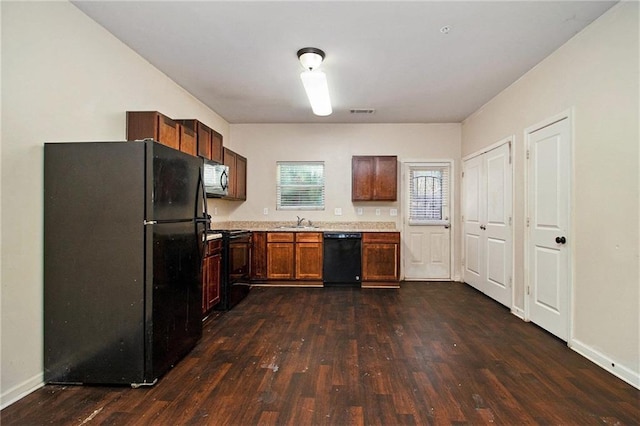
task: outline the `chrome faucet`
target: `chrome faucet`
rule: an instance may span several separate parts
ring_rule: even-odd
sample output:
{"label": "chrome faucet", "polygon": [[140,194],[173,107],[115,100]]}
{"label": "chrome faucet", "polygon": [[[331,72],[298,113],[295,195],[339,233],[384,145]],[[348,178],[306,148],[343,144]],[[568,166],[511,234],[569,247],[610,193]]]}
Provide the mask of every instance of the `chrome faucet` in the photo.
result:
{"label": "chrome faucet", "polygon": [[300,227],[301,227],[304,220],[307,220],[304,218],[300,218],[298,215],[297,218],[297,226]]}

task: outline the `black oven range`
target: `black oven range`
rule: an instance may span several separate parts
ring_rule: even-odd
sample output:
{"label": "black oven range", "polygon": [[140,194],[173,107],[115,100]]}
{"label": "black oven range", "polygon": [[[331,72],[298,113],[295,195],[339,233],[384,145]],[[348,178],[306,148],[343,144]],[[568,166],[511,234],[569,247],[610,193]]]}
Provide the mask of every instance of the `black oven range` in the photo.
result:
{"label": "black oven range", "polygon": [[221,289],[221,301],[213,309],[226,311],[231,309],[247,296],[250,290],[249,273],[249,266],[251,234],[250,230],[236,229],[228,229],[224,230],[209,230],[208,233],[218,233],[222,234]]}

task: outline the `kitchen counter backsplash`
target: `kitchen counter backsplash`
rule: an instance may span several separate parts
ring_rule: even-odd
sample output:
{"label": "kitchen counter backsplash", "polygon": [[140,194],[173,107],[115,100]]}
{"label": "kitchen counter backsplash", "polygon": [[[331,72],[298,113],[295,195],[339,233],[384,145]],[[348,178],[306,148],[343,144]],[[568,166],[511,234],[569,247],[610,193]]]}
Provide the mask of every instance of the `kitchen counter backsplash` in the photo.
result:
{"label": "kitchen counter backsplash", "polygon": [[309,227],[306,221],[304,227],[296,227],[295,219],[294,221],[239,221],[217,222],[211,223],[211,229],[248,229],[254,231],[312,231],[310,232],[335,231],[384,232],[398,232],[395,222],[374,222],[370,221],[366,222],[338,222],[312,221],[313,226]]}

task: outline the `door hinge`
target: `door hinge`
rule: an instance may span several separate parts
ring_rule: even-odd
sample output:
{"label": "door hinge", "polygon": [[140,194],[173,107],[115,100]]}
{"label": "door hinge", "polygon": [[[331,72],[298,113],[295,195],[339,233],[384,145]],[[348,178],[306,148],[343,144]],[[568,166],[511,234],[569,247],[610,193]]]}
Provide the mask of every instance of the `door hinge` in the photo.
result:
{"label": "door hinge", "polygon": [[464,178],[464,172],[462,172],[462,178]]}
{"label": "door hinge", "polygon": [[512,223],[512,217],[509,217],[508,223],[511,227]]}
{"label": "door hinge", "polygon": [[528,217],[526,221],[526,226],[529,227],[530,225],[530,220]]}
{"label": "door hinge", "polygon": [[527,295],[530,295],[530,286],[527,286]]}
{"label": "door hinge", "polygon": [[526,159],[529,159],[530,157],[530,152],[528,149],[526,152]]}
{"label": "door hinge", "polygon": [[461,221],[464,222],[464,215],[461,216]]}
{"label": "door hinge", "polygon": [[512,277],[509,277],[509,286],[511,289],[512,285]]}

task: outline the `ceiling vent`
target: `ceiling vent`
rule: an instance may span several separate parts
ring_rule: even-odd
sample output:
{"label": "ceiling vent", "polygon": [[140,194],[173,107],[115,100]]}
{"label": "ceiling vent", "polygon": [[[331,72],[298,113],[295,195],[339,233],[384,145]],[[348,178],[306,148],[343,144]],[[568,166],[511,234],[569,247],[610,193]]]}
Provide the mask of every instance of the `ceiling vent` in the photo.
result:
{"label": "ceiling vent", "polygon": [[371,114],[375,113],[375,109],[361,108],[353,108],[355,109],[350,109],[350,113],[353,114]]}

